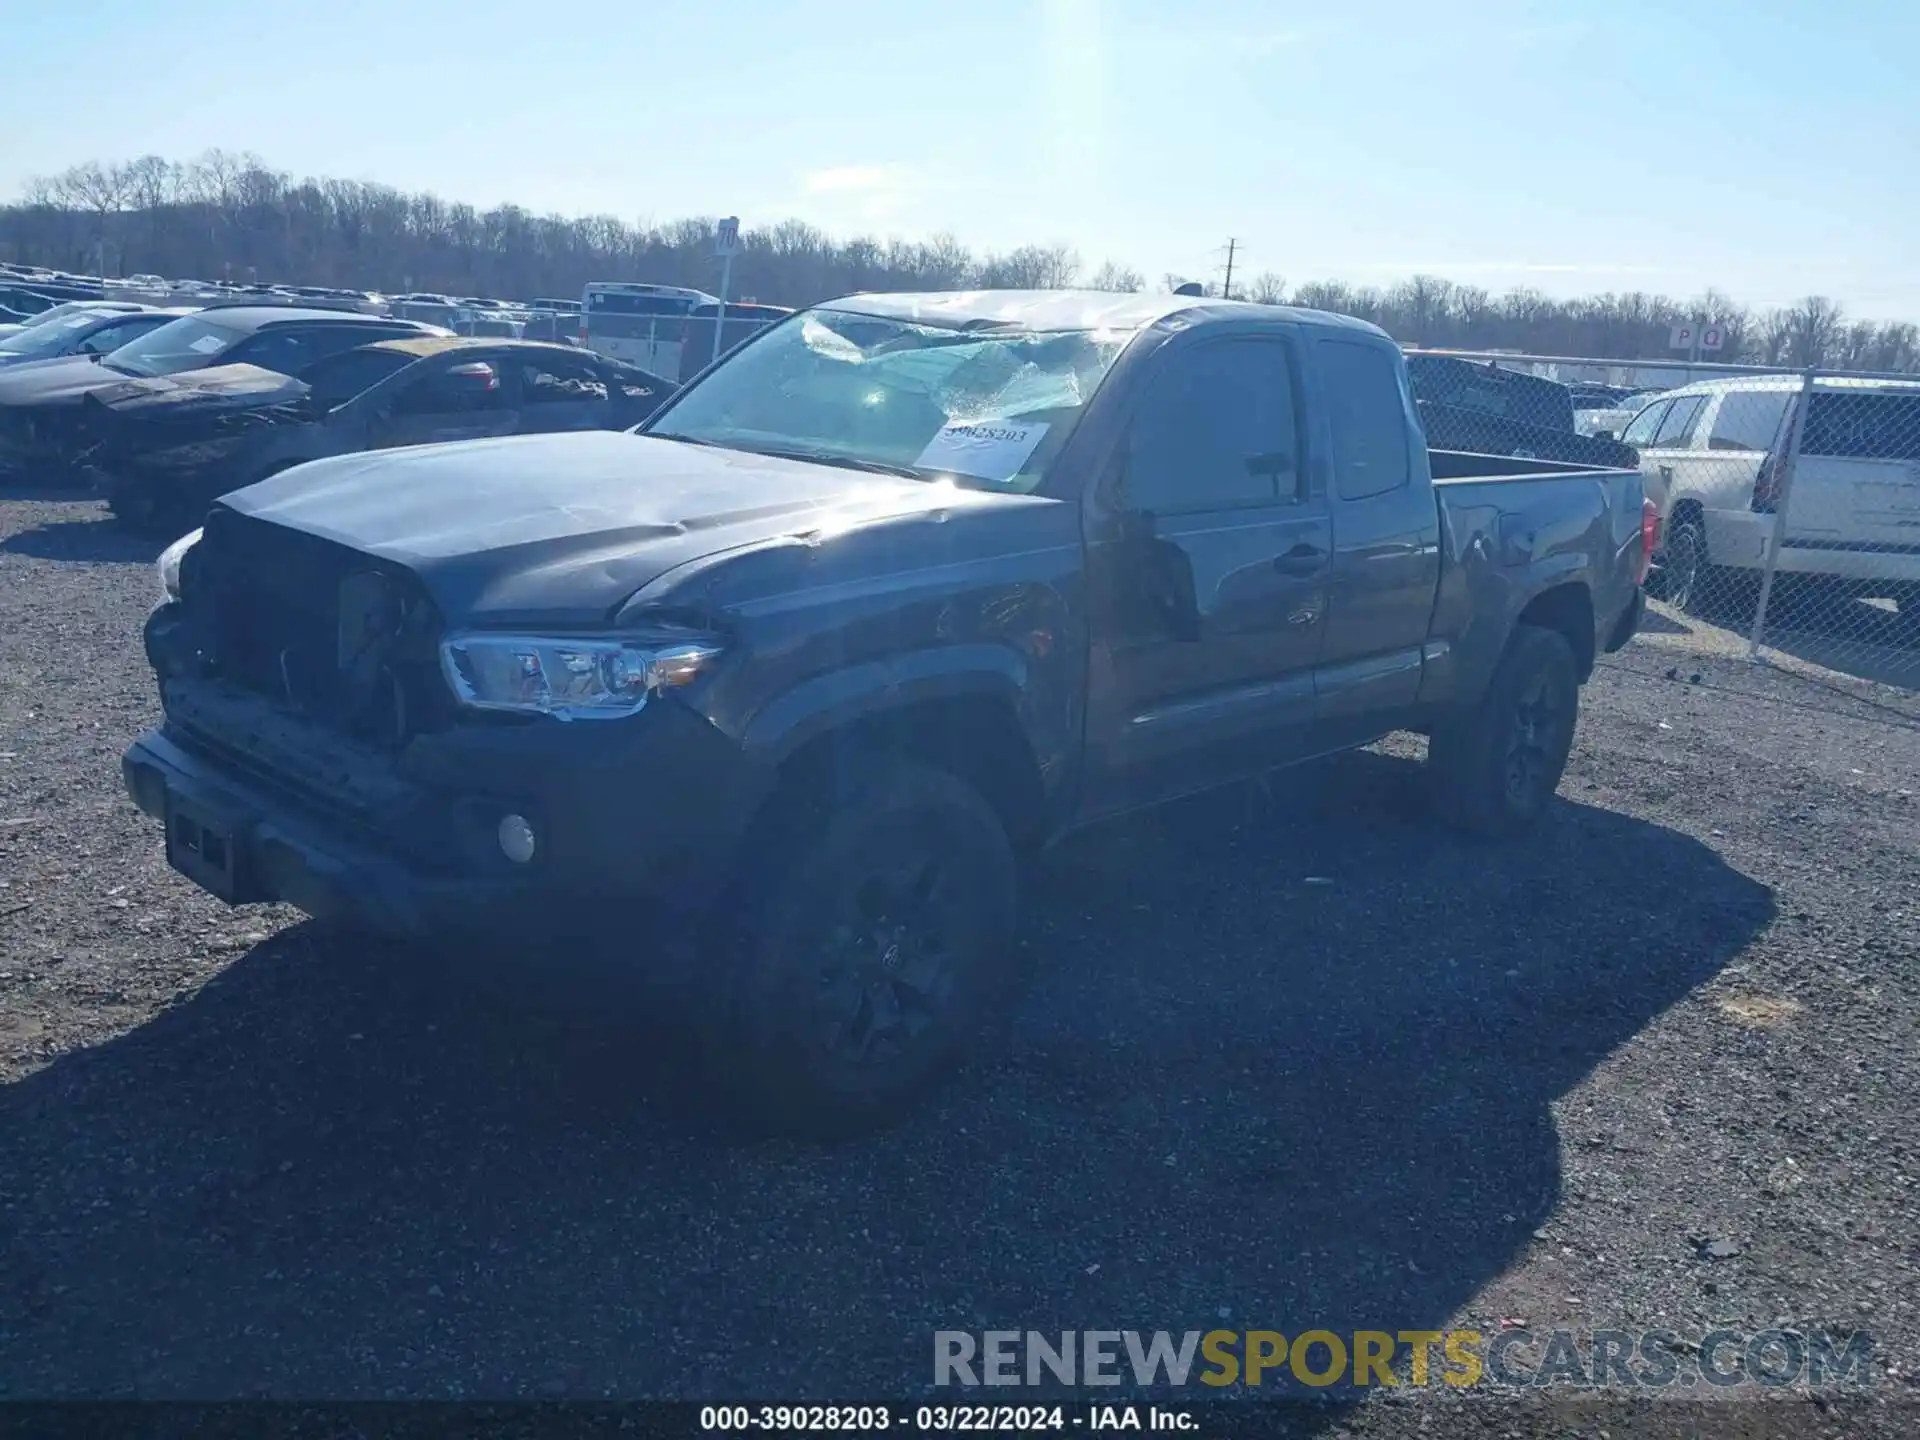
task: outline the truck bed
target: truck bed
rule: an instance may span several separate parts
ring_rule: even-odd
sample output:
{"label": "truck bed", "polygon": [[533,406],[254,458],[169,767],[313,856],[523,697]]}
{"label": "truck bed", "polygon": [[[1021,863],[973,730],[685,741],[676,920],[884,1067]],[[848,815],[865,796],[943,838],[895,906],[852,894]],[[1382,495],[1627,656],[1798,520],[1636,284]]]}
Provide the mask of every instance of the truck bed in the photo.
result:
{"label": "truck bed", "polygon": [[[1637,470],[1599,468],[1506,456],[1435,450],[1429,452],[1444,556],[1431,627],[1433,635],[1450,637],[1449,654],[1422,698],[1443,702],[1449,693],[1473,693],[1491,671],[1513,625],[1529,598],[1566,584],[1568,593],[1588,596],[1585,622],[1594,644],[1577,655],[1584,678],[1599,651],[1613,648],[1621,617],[1632,613],[1641,519],[1642,478]],[[1585,490],[1585,504],[1569,504],[1569,490]]]}

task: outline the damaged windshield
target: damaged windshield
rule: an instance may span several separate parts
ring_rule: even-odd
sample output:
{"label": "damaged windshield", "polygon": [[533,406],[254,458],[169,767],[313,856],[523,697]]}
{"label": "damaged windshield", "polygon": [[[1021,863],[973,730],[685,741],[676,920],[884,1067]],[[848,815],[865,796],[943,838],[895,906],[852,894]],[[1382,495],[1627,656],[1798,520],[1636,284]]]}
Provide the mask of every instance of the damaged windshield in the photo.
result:
{"label": "damaged windshield", "polygon": [[960,330],[823,308],[794,317],[767,331],[668,406],[646,432],[666,438],[933,478],[940,475],[979,488],[1028,492],[1038,484],[1123,347],[1128,333],[1082,330],[1042,331],[1008,328]]}

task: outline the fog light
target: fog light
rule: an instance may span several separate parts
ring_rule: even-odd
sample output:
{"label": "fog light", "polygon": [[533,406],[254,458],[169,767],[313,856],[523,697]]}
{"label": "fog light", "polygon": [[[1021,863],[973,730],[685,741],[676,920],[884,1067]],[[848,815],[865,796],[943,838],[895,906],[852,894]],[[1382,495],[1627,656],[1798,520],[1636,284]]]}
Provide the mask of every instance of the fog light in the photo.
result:
{"label": "fog light", "polygon": [[522,864],[529,862],[533,858],[536,847],[536,836],[533,828],[526,818],[517,814],[508,814],[499,823],[497,835],[502,852],[512,862]]}

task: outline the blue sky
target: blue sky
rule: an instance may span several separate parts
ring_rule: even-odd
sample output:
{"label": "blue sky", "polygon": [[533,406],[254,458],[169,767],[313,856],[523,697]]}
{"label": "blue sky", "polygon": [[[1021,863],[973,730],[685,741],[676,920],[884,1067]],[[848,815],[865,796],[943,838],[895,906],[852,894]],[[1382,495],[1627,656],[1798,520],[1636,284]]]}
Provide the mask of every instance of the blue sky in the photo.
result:
{"label": "blue sky", "polygon": [[651,219],[737,213],[750,225],[797,215],[837,233],[921,236],[948,229],[977,249],[1065,241],[1091,265],[1110,257],[1152,276],[1214,274],[1233,235],[1246,271],[1384,284],[1421,270],[1496,289],[1528,284],[1557,295],[1638,288],[1687,297],[1712,284],[1759,307],[1822,291],[1865,318],[1920,319],[1920,7],[1909,0],[1516,3],[1512,0],[1189,0],[1179,5],[1118,0],[706,0],[701,4],[400,0],[285,6],[250,0],[25,0],[8,7],[0,104],[0,193],[77,161],[153,152],[182,159],[210,146],[257,152],[280,169],[385,181],[472,202]]}

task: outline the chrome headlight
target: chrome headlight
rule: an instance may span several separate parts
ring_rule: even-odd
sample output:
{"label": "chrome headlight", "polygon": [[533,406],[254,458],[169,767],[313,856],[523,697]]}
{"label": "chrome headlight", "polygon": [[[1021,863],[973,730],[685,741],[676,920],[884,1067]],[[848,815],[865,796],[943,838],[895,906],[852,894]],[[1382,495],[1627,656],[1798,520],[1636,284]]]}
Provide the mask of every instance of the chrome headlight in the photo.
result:
{"label": "chrome headlight", "polygon": [[616,637],[514,635],[473,632],[449,636],[440,646],[442,669],[456,698],[469,708],[553,715],[560,719],[615,718],[639,712],[654,692],[685,685],[705,671],[720,654],[718,645]]}
{"label": "chrome headlight", "polygon": [[180,587],[180,571],[184,556],[202,538],[203,530],[197,528],[168,545],[161,553],[156,562],[156,569],[165,599],[169,601],[177,601],[181,598]]}

